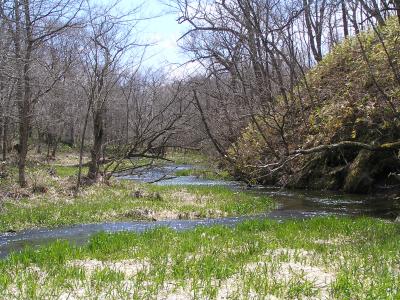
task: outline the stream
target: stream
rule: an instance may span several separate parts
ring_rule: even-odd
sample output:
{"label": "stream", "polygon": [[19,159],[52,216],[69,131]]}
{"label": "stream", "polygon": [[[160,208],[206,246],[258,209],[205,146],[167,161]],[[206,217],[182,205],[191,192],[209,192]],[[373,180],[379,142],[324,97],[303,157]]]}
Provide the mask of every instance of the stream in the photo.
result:
{"label": "stream", "polygon": [[182,220],[172,220],[149,222],[140,221],[132,222],[123,222],[92,224],[84,224],[51,229],[38,229],[26,230],[15,233],[6,233],[0,234],[0,258],[5,258],[11,251],[19,251],[27,246],[36,247],[47,244],[59,239],[66,240],[79,245],[85,243],[93,235],[100,232],[111,232],[129,231],[140,232],[162,226],[178,230],[185,230],[192,229],[198,226],[205,226],[220,225],[233,226],[246,220],[255,219],[271,219],[279,221],[296,218],[303,219],[312,217],[333,215],[342,216],[368,216],[380,218],[393,219],[399,213],[399,209],[396,205],[395,201],[381,197],[365,195],[351,195],[322,191],[287,190],[274,187],[264,187],[258,186],[249,188],[243,183],[232,181],[214,180],[204,179],[193,176],[174,177],[173,175],[176,171],[190,169],[195,167],[188,165],[168,165],[141,171],[138,175],[132,175],[127,172],[118,176],[118,180],[133,180],[161,185],[212,185],[225,186],[237,190],[245,190],[249,193],[255,193],[261,195],[266,195],[274,199],[277,204],[277,208],[271,211],[254,216],[231,217],[212,219]]}

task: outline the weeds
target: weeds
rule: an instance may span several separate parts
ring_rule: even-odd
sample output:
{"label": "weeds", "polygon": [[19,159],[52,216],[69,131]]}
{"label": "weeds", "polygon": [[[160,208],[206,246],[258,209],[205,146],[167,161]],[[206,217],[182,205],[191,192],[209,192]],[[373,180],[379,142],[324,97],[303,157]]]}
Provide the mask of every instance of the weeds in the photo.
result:
{"label": "weeds", "polygon": [[[399,263],[400,255],[399,225],[378,220],[363,218],[317,218],[311,220],[280,223],[269,221],[248,221],[234,228],[218,226],[182,232],[161,228],[140,234],[133,233],[101,234],[94,236],[86,246],[77,247],[64,242],[57,242],[35,251],[28,249],[19,254],[13,254],[6,260],[0,262],[0,299],[17,295],[21,298],[56,298],[69,294],[75,298],[162,299],[170,298],[201,299],[263,299],[274,297],[282,299],[307,298],[328,299],[398,299],[400,295]],[[338,241],[324,244],[315,240]]]}

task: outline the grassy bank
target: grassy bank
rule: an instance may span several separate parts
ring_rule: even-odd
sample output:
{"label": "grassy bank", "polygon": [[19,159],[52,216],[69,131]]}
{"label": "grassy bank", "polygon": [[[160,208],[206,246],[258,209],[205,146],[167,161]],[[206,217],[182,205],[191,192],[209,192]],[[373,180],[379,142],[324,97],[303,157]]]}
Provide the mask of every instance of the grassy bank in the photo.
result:
{"label": "grassy bank", "polygon": [[7,198],[2,201],[0,215],[0,232],[39,227],[51,227],[83,223],[91,223],[111,221],[155,220],[164,219],[179,219],[231,216],[261,213],[272,208],[273,204],[269,198],[250,195],[244,192],[235,192],[223,187],[169,187],[138,184],[129,181],[113,182],[108,185],[102,184],[87,187],[81,191],[80,195],[74,197],[71,191],[60,186],[60,182],[56,181],[54,186],[43,194],[34,194],[29,197],[18,199]]}
{"label": "grassy bank", "polygon": [[78,248],[63,242],[58,242],[35,251],[27,250],[0,262],[0,298],[42,299],[46,298],[103,299],[251,299],[345,299],[400,299],[399,261],[400,257],[400,234],[398,225],[374,219],[317,218],[311,220],[280,223],[269,221],[255,221],[247,222],[233,229],[222,227],[202,228],[180,233],[165,229],[159,229],[140,234],[128,233],[100,234],[92,238],[88,245]]}
{"label": "grassy bank", "polygon": [[[91,223],[119,221],[178,219],[186,219],[243,215],[261,213],[271,209],[273,205],[270,199],[247,194],[243,192],[234,192],[224,187],[164,187],[133,183],[134,182],[112,180],[107,184],[98,184],[91,186],[84,186],[78,195],[73,194],[76,182],[78,154],[74,153],[62,153],[54,161],[48,161],[42,156],[31,154],[27,168],[28,188],[19,188],[17,182],[17,168],[11,164],[5,166],[7,177],[0,179],[0,232],[42,227],[52,227],[84,223]],[[179,164],[195,164],[203,166],[201,170],[192,170],[199,176],[211,178],[227,178],[227,174],[217,174],[207,168],[206,158],[196,152],[174,152],[168,154],[167,158]],[[121,166],[126,167],[151,163],[147,160],[140,159],[135,161],[123,161]],[[167,161],[155,161],[156,164],[163,164]],[[88,172],[85,166],[83,174]]]}
{"label": "grassy bank", "polygon": [[226,171],[220,170],[216,170],[209,168],[205,168],[207,169],[195,169],[179,170],[175,172],[175,176],[193,176],[204,179],[219,180],[234,180],[234,178]]}

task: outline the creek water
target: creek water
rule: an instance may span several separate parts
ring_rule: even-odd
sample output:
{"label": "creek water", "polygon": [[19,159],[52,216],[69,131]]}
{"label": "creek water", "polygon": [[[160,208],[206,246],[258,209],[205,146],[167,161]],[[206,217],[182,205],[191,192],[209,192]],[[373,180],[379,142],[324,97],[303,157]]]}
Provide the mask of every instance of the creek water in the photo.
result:
{"label": "creek water", "polygon": [[273,187],[262,187],[258,186],[249,188],[243,183],[232,181],[202,179],[195,176],[188,176],[174,177],[175,171],[193,169],[195,166],[183,165],[170,165],[166,166],[142,170],[134,175],[127,173],[117,175],[120,180],[133,180],[161,185],[212,185],[225,186],[237,190],[244,190],[249,193],[271,196],[277,204],[277,209],[254,216],[246,216],[211,219],[187,220],[173,220],[149,222],[123,222],[92,224],[84,224],[52,229],[35,229],[12,233],[6,233],[0,234],[0,258],[4,258],[14,251],[19,251],[28,246],[36,247],[50,243],[56,240],[67,240],[76,244],[83,244],[93,235],[100,232],[113,232],[128,231],[141,232],[163,226],[178,230],[186,230],[201,226],[223,225],[233,226],[246,220],[255,219],[271,219],[281,221],[296,218],[303,219],[318,216],[336,215],[341,216],[369,216],[381,218],[393,218],[400,212],[395,200],[382,197],[362,195],[349,195],[331,192],[313,191],[286,190]]}

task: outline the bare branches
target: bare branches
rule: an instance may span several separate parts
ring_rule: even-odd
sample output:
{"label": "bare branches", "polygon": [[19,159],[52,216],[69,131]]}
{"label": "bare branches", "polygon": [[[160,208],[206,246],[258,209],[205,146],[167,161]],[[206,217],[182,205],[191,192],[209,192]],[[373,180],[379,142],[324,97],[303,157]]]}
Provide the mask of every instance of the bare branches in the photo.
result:
{"label": "bare branches", "polygon": [[290,153],[291,155],[302,154],[306,155],[319,152],[333,150],[339,148],[345,148],[364,149],[370,151],[391,151],[400,149],[400,141],[378,145],[377,146],[363,143],[354,141],[344,141],[334,144],[326,145],[322,145],[315,147],[307,149],[302,149],[296,150]]}
{"label": "bare branches", "polygon": [[194,89],[193,94],[193,96],[196,103],[196,106],[200,113],[203,124],[206,130],[208,136],[214,145],[216,149],[222,157],[227,157],[227,156],[221,145],[219,143],[214,136],[211,131],[207,121],[203,110],[198,97],[197,94],[197,93]]}

